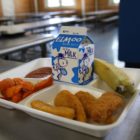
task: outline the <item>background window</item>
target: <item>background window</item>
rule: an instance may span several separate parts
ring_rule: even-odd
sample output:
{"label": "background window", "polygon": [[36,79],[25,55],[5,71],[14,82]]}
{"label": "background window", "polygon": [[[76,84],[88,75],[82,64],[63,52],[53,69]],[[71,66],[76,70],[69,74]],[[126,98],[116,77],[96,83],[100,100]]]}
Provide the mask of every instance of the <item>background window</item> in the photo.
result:
{"label": "background window", "polygon": [[71,6],[75,6],[75,0],[68,0],[70,1],[64,0],[45,0],[45,4],[46,6],[51,8],[52,7],[60,7]]}
{"label": "background window", "polygon": [[109,3],[109,5],[118,5],[120,2],[120,0],[110,0]]}
{"label": "background window", "polygon": [[113,0],[114,4],[119,4],[120,2],[120,0]]}
{"label": "background window", "polygon": [[70,1],[65,0],[61,0],[61,5],[64,6],[75,6],[75,0],[68,0]]}
{"label": "background window", "polygon": [[60,5],[60,0],[47,0],[46,2],[48,7],[59,7]]}

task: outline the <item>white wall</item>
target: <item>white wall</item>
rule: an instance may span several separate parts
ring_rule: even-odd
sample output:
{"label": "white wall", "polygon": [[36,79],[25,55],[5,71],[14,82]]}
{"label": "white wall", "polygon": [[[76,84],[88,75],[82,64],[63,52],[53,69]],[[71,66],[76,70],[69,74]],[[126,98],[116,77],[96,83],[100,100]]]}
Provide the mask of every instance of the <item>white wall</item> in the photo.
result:
{"label": "white wall", "polygon": [[2,0],[2,8],[3,16],[13,16],[15,14],[14,1],[15,0]]}

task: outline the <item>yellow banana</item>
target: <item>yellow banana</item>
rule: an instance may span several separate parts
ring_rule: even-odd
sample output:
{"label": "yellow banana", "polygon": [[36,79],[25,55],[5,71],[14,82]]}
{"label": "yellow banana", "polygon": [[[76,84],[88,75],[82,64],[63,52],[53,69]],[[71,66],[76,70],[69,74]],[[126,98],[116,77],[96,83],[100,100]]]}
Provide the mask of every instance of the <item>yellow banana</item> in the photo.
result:
{"label": "yellow banana", "polygon": [[119,68],[103,60],[95,58],[94,61],[94,71],[99,77],[101,79],[107,83],[113,90],[121,94],[126,96],[130,96],[134,94],[135,93],[135,89],[134,84],[127,74],[124,72]]}

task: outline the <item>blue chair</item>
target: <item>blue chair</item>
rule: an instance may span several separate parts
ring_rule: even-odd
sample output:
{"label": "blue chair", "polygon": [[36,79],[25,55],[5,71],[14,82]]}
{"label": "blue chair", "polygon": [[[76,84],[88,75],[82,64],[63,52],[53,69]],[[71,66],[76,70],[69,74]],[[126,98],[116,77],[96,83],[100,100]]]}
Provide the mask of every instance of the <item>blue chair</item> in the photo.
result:
{"label": "blue chair", "polygon": [[140,0],[120,0],[120,9],[119,30],[119,60],[124,61],[125,61],[126,65],[126,67],[135,67],[140,68]]}

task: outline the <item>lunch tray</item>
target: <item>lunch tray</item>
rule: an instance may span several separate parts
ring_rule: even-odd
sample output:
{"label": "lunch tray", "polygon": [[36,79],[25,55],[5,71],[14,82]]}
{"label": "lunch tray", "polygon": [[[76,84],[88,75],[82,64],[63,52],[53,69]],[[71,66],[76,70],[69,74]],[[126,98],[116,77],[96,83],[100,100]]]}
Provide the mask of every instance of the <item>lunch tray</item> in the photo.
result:
{"label": "lunch tray", "polygon": [[[52,104],[55,97],[59,91],[64,90],[68,90],[73,94],[80,90],[89,92],[93,95],[98,98],[99,97],[106,91],[110,91],[111,89],[102,81],[98,79],[95,79],[87,85],[82,86],[78,85],[76,85],[60,82],[56,82],[51,86],[32,94],[24,99],[18,103],[14,103],[3,99],[0,99],[0,105],[6,108],[11,109],[16,109],[21,110],[26,113],[33,117],[55,124],[81,132],[94,136],[101,137],[105,136],[110,130],[117,126],[124,120],[127,115],[128,111],[129,111],[138,95],[140,84],[139,86],[140,79],[139,72],[140,74],[140,69],[138,69],[124,68],[123,70],[130,76],[135,83],[137,88],[137,90],[135,94],[130,98],[128,102],[125,106],[122,112],[118,118],[114,123],[106,125],[102,125],[90,123],[86,123],[68,119],[45,112],[41,111],[31,108],[30,103],[33,100],[39,100]],[[26,74],[38,68],[44,67],[48,66],[51,67],[51,59],[49,58],[41,58],[34,60],[22,65],[10,70],[0,74],[0,79],[19,77],[29,81],[35,83],[45,78],[46,78],[50,77],[39,78],[24,78]]]}

